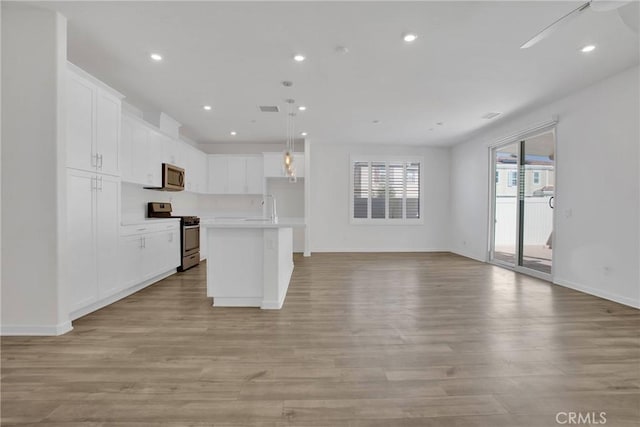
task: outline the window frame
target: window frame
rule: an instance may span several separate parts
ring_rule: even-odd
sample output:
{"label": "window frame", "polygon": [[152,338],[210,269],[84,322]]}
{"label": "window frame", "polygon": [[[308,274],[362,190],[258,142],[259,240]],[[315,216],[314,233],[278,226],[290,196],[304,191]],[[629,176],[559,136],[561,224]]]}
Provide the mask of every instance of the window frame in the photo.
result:
{"label": "window frame", "polygon": [[[507,183],[507,187],[512,188],[517,187],[518,185],[518,171],[516,170],[509,170],[508,172]],[[513,182],[513,178],[515,178],[515,182]]]}
{"label": "window frame", "polygon": [[[425,176],[424,165],[424,157],[420,156],[390,156],[351,155],[349,161],[349,190],[348,194],[349,200],[349,208],[348,212],[350,224],[359,225],[424,225]],[[389,195],[388,186],[389,174],[388,172],[390,163],[418,163],[420,171],[419,184],[419,207],[420,217],[415,219],[399,218],[389,218]],[[368,218],[354,218],[355,164],[360,162],[364,162],[368,163],[370,169],[372,163],[384,162],[386,171],[385,175],[387,180],[385,199],[385,218],[371,218],[371,203],[368,203]],[[403,181],[404,190],[403,197],[403,216],[406,216],[406,165],[404,168],[405,173]],[[371,200],[371,183],[372,175],[370,171],[369,176],[369,200]]]}
{"label": "window frame", "polygon": [[541,171],[535,170],[536,171],[532,171],[532,184],[535,185],[540,185],[541,181]]}

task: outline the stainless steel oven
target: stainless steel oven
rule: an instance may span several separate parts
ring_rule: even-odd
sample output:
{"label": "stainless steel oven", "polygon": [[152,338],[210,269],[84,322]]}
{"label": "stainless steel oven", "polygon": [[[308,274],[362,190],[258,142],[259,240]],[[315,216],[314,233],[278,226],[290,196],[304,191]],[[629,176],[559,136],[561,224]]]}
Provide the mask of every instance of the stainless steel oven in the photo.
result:
{"label": "stainless steel oven", "polygon": [[185,270],[198,264],[200,260],[199,248],[200,244],[200,230],[199,219],[197,218],[197,223],[193,223],[193,217],[190,217],[191,220],[182,217],[182,239],[181,243],[182,253],[182,261],[181,270]]}

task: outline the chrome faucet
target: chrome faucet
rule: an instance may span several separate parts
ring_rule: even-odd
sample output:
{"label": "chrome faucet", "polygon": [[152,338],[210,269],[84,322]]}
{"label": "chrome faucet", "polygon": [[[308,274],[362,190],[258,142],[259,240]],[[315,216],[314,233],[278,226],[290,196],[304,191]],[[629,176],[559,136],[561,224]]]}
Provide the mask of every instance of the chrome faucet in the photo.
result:
{"label": "chrome faucet", "polygon": [[271,214],[269,218],[272,222],[276,223],[278,222],[277,211],[277,204],[276,200],[274,196],[270,194],[268,194],[264,196],[262,203],[263,207],[265,204],[266,199],[270,198],[272,199],[271,208]]}

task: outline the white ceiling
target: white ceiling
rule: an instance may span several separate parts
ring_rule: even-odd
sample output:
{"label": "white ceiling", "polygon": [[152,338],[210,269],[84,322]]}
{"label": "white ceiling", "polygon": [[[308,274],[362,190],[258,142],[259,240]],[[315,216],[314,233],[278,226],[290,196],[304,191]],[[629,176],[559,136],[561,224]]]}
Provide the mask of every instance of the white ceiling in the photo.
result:
{"label": "white ceiling", "polygon": [[[182,133],[201,143],[282,141],[285,136],[285,113],[259,113],[257,105],[278,105],[284,110],[287,97],[309,108],[297,116],[296,131],[307,131],[314,142],[447,145],[459,141],[464,135],[533,106],[571,92],[639,62],[639,36],[625,27],[616,11],[596,12],[589,10],[544,41],[526,51],[518,48],[525,40],[576,6],[575,2],[470,2],[57,2],[44,4],[68,17],[69,59],[126,95],[129,102],[143,110],[162,110],[183,124]],[[420,36],[413,44],[404,43],[401,37],[408,30]],[[579,48],[592,42],[598,48],[588,56],[579,52]],[[506,113],[491,122],[480,117],[491,111]],[[161,53],[165,59],[158,64],[148,59],[151,52]],[[299,52],[308,56],[305,62],[295,63],[291,56]],[[335,46],[347,46],[348,54],[336,53]],[[292,88],[281,87],[283,79],[295,82]],[[212,104],[213,110],[205,113],[203,104]],[[234,138],[228,133],[233,130],[239,133]]]}

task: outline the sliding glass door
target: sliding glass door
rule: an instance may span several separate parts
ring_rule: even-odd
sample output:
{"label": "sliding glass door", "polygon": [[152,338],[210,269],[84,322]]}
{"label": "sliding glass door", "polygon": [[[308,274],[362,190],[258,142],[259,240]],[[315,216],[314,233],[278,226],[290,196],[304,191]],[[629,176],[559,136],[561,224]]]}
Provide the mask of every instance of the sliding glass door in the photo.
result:
{"label": "sliding glass door", "polygon": [[553,211],[555,195],[555,137],[552,130],[532,137],[497,147],[492,150],[492,169],[495,175],[493,190],[493,236],[491,248],[491,258],[492,262],[549,279],[551,276],[553,248]]}

